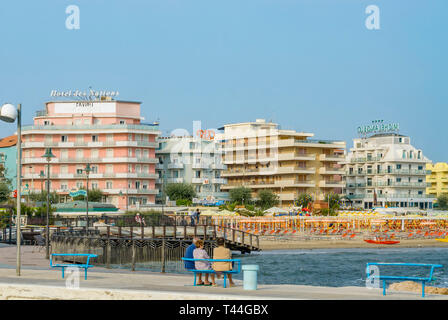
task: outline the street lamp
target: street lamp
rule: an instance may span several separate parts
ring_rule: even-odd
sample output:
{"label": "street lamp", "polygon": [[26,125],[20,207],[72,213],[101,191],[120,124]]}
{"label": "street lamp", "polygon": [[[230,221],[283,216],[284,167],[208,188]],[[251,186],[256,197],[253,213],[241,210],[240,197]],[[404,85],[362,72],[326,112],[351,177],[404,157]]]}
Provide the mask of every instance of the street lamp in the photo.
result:
{"label": "street lamp", "polygon": [[51,148],[47,148],[45,154],[41,157],[46,158],[47,162],[47,187],[46,185],[47,193],[46,195],[47,199],[47,206],[46,225],[46,259],[49,259],[49,239],[50,235],[49,230],[49,222],[50,202],[50,160],[55,157],[52,153]]}
{"label": "street lamp", "polygon": [[41,197],[43,193],[43,180],[45,176],[44,172],[45,171],[41,170],[39,176],[41,180]]}
{"label": "street lamp", "polygon": [[16,236],[16,244],[17,248],[16,253],[16,275],[20,277],[21,265],[21,254],[20,250],[21,240],[21,180],[21,104],[17,104],[17,108],[11,104],[6,103],[0,109],[0,120],[5,122],[12,123],[17,119],[17,206],[16,229],[17,227]]}
{"label": "street lamp", "polygon": [[86,210],[86,231],[87,231],[89,226],[88,215],[88,201],[89,183],[89,174],[92,170],[89,163],[88,162],[84,170],[86,173]]}

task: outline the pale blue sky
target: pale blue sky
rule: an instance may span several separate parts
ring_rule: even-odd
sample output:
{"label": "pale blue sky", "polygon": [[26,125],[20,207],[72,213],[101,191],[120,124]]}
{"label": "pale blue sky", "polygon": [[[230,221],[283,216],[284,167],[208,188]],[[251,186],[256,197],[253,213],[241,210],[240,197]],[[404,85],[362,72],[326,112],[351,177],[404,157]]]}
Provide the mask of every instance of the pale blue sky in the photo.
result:
{"label": "pale blue sky", "polygon": [[[227,123],[265,118],[281,124],[283,128],[312,132],[319,138],[345,140],[350,148],[358,126],[377,118],[400,123],[401,133],[410,135],[412,143],[434,161],[448,161],[446,122],[448,94],[446,79],[448,72],[448,0],[368,0],[142,0],[48,0],[34,1],[0,1],[0,102],[23,103],[23,124],[30,124],[36,110],[42,109],[52,90],[83,89],[88,88],[118,90],[120,99],[142,101],[142,115],[149,121],[160,120],[163,133],[176,128],[192,129],[192,121],[201,120],[204,128],[215,128]],[[80,7],[80,30],[69,30],[65,28],[66,7],[72,3]],[[380,8],[380,30],[369,30],[365,27],[366,7],[372,3]],[[0,137],[11,134],[16,130],[13,124],[0,123]]]}

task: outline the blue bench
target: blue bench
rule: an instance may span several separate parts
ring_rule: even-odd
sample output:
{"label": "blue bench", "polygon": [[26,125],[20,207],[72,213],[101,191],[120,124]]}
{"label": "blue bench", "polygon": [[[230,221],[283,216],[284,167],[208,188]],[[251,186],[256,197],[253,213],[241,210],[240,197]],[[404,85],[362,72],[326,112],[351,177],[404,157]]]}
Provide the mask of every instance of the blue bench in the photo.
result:
{"label": "blue bench", "polygon": [[[88,268],[95,267],[89,263],[91,258],[95,258],[98,256],[95,254],[87,254],[73,253],[69,254],[65,253],[52,253],[50,259],[50,267],[53,268],[61,268],[62,270],[62,278],[64,278],[64,274],[65,268],[72,267],[83,268],[85,271],[85,280],[87,280],[87,272]],[[60,256],[67,257],[65,256],[76,257],[87,257],[87,260],[85,264],[62,264],[64,263],[53,264],[53,257],[55,256]]]}
{"label": "blue bench", "polygon": [[[237,267],[233,266],[232,270],[226,271],[217,271],[224,274],[224,288],[226,288],[226,284],[227,274],[236,274],[241,272],[241,260],[239,259],[200,259],[186,258],[182,258],[182,260],[187,261],[208,261],[213,263],[214,262],[232,262],[237,264]],[[196,279],[197,273],[217,273],[216,271],[212,269],[208,270],[188,269],[186,270],[190,271],[194,273],[194,286],[196,286]]]}
{"label": "blue bench", "polygon": [[[422,297],[425,297],[425,283],[430,282],[434,280],[433,275],[435,268],[442,268],[444,265],[434,264],[429,264],[407,263],[367,263],[366,270],[367,280],[374,279],[383,280],[383,295],[386,295],[386,280],[407,280],[418,281],[422,283]],[[382,275],[381,272],[377,275],[370,275],[370,266],[405,266],[426,267],[430,267],[430,272],[428,277],[423,277],[401,276],[392,276]]]}

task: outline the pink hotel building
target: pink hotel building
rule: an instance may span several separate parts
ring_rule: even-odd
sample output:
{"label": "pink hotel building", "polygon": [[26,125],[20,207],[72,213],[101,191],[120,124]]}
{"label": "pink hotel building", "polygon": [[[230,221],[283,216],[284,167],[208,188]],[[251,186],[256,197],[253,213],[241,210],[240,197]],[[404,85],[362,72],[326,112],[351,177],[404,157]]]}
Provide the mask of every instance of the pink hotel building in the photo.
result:
{"label": "pink hotel building", "polygon": [[[155,138],[160,134],[158,124],[141,124],[140,102],[116,101],[109,98],[106,100],[84,101],[68,101],[46,102],[46,110],[38,111],[34,121],[34,125],[22,127],[22,165],[23,185],[28,184],[30,192],[40,192],[42,187],[46,189],[47,160],[41,157],[47,148],[52,148],[52,153],[56,156],[50,160],[50,192],[55,191],[61,195],[62,201],[67,201],[71,190],[86,187],[86,174],[84,169],[88,163],[92,169],[89,175],[89,189],[100,189],[104,193],[105,201],[113,204],[122,209],[132,209],[137,205],[154,204],[158,191],[155,187],[155,182],[158,177],[155,172],[155,165],[158,161],[154,154],[158,144]],[[39,177],[42,170],[45,174],[45,178]]]}

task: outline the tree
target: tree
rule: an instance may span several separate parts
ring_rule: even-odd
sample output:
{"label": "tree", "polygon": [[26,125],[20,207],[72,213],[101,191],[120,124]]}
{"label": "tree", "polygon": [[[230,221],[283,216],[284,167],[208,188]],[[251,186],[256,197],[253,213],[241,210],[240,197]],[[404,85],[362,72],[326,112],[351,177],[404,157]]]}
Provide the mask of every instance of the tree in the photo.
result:
{"label": "tree", "polygon": [[10,197],[10,192],[11,192],[6,182],[0,182],[0,202],[4,202],[8,200]]}
{"label": "tree", "polygon": [[[103,196],[103,192],[99,189],[91,189],[90,191],[89,189],[88,196],[89,202],[101,202]],[[84,195],[80,195],[75,197],[74,196],[73,200],[82,201],[86,200]],[[84,190],[83,188],[82,190]]]}
{"label": "tree", "polygon": [[340,197],[338,194],[332,193],[330,193],[325,196],[325,200],[329,202],[329,208],[330,210],[334,210],[339,209],[340,203]]}
{"label": "tree", "polygon": [[191,184],[183,183],[170,183],[165,186],[164,190],[165,194],[169,197],[170,200],[175,201],[182,199],[188,200],[192,200],[196,196],[196,192]]}
{"label": "tree", "polygon": [[[31,201],[38,202],[42,202],[46,203],[47,199],[47,193],[45,189],[43,192],[35,193],[31,193],[29,194],[29,198]],[[50,203],[59,203],[59,195],[54,191],[55,192],[50,192]]]}
{"label": "tree", "polygon": [[302,208],[304,208],[308,207],[309,204],[313,201],[312,196],[306,193],[300,193],[298,196],[297,200],[296,202],[298,206],[302,206]]}
{"label": "tree", "polygon": [[279,196],[269,189],[264,189],[266,190],[260,190],[257,195],[259,199],[257,204],[263,209],[267,209],[272,207],[278,204],[279,202]]}
{"label": "tree", "polygon": [[252,198],[251,190],[252,189],[241,186],[242,187],[235,188],[230,190],[229,195],[231,202],[234,202],[241,205],[250,202]]}
{"label": "tree", "polygon": [[440,194],[442,195],[438,196],[437,201],[438,209],[441,210],[448,210],[448,194]]}

